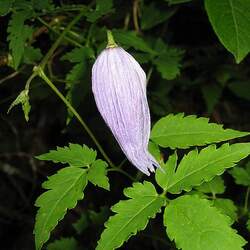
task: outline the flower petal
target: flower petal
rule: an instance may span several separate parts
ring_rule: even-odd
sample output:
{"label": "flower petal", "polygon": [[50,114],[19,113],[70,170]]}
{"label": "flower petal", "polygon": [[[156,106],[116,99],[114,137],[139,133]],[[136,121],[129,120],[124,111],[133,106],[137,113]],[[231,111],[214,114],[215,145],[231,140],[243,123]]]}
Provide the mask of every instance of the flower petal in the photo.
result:
{"label": "flower petal", "polygon": [[107,48],[99,55],[92,69],[92,88],[97,106],[103,118],[111,130],[123,151],[127,157],[139,170],[148,175],[151,173],[149,171],[154,172],[154,167],[158,167],[159,165],[152,155],[148,151],[148,144],[150,133],[150,116],[146,93],[146,76],[144,71],[135,59],[128,53],[120,47],[116,47],[114,48]]}

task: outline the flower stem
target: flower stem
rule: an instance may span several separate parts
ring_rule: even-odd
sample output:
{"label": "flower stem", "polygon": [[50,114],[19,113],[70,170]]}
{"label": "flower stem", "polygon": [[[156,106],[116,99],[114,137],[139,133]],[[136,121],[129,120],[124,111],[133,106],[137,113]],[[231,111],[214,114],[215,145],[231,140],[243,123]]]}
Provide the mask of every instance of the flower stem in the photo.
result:
{"label": "flower stem", "polygon": [[107,39],[108,41],[107,48],[111,48],[118,47],[118,46],[115,42],[114,38],[111,31],[109,30],[107,30]]}
{"label": "flower stem", "polygon": [[64,103],[67,107],[72,113],[80,123],[84,129],[88,134],[91,138],[97,147],[100,152],[108,163],[112,168],[116,168],[112,161],[110,159],[107,155],[102,147],[90,129],[87,125],[83,120],[79,114],[73,107],[70,103],[62,94],[57,88],[46,75],[43,70],[40,66],[36,67],[35,66],[34,70],[50,87],[56,94]]}
{"label": "flower stem", "polygon": [[[25,89],[29,89],[31,81],[37,76],[41,77],[49,86],[64,103],[66,106],[72,113],[80,123],[84,129],[88,134],[95,144],[98,149],[110,166],[109,172],[110,171],[114,171],[119,172],[131,179],[131,181],[136,180],[126,172],[121,169],[120,168],[115,166],[114,164],[108,156],[91,130],[84,121],[79,114],[70,103],[57,88],[47,76],[44,72],[44,68],[50,58],[53,54],[64,38],[65,36],[70,30],[80,19],[85,13],[85,10],[83,9],[80,14],[75,17],[64,30],[49,50],[41,62],[38,66],[34,67],[32,75],[29,78],[26,84]],[[108,36],[108,46],[115,47],[117,46],[115,42],[111,32],[109,30],[107,34]]]}

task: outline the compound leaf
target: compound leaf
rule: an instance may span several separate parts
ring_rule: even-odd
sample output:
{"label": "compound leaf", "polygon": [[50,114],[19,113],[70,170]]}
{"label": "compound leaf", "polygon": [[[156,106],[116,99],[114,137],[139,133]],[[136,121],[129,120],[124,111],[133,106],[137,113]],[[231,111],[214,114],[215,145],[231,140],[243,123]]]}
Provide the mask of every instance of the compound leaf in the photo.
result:
{"label": "compound leaf", "polygon": [[96,160],[91,166],[88,172],[88,180],[93,183],[93,184],[98,186],[107,190],[109,190],[109,180],[107,176],[107,170],[108,164],[104,161],[100,160]]}
{"label": "compound leaf", "polygon": [[215,145],[211,145],[203,149],[199,153],[198,150],[193,150],[183,157],[175,173],[168,184],[166,188],[170,193],[180,193],[182,190],[189,191],[195,186],[198,186],[205,181],[209,181],[217,175],[221,175],[225,170],[227,168],[233,167],[238,162],[242,159],[246,157],[250,154],[250,143],[239,143],[231,145],[225,143],[218,149]]}
{"label": "compound leaf", "polygon": [[51,232],[56,226],[61,219],[65,216],[67,209],[71,209],[75,207],[77,203],[77,201],[83,199],[84,195],[83,191],[87,183],[87,174],[85,169],[73,167],[67,167],[60,170],[54,175],[51,176],[47,181],[43,183],[43,188],[49,190],[38,197],[35,204],[39,209],[36,218],[35,228],[34,229],[36,250],[40,250],[43,244],[48,240]]}
{"label": "compound leaf", "polygon": [[212,181],[206,182],[205,182],[201,185],[195,188],[199,191],[203,193],[212,193],[214,195],[219,194],[223,194],[225,191],[225,187],[224,182],[221,176],[216,176],[216,177],[211,180]]}
{"label": "compound leaf", "polygon": [[161,73],[162,78],[168,80],[172,80],[174,79],[180,74],[181,62],[183,55],[184,51],[176,48],[168,48],[167,51],[161,54],[155,59],[153,61],[156,66],[157,70]]}
{"label": "compound leaf", "polygon": [[161,164],[162,169],[158,168],[157,168],[155,176],[156,181],[159,186],[164,190],[168,187],[171,180],[172,179],[176,169],[178,157],[176,153],[176,151],[174,154],[170,156],[167,162],[163,164]]}
{"label": "compound leaf", "polygon": [[214,206],[224,214],[228,216],[232,219],[232,223],[236,221],[238,216],[237,215],[237,207],[232,200],[229,199],[217,198],[211,201],[211,202],[213,205]]}
{"label": "compound leaf", "polygon": [[61,60],[66,60],[71,62],[72,63],[78,63],[82,62],[85,58],[94,58],[94,52],[91,48],[87,47],[83,47],[79,48],[75,48],[61,57]]}
{"label": "compound leaf", "polygon": [[47,250],[63,250],[61,249],[70,250],[78,250],[79,248],[78,249],[78,244],[76,240],[75,239],[71,237],[72,238],[62,238],[53,242],[49,244],[48,243]]}
{"label": "compound leaf", "polygon": [[230,218],[224,215],[217,210],[217,208],[213,207],[209,201],[195,196],[184,195],[170,202],[170,203],[166,208],[164,214],[164,224],[166,227],[166,231],[170,239],[174,240],[178,249],[187,250],[209,250],[213,249],[228,250],[242,250],[246,242],[241,236],[237,234],[236,230],[232,229],[230,226],[232,222]]}
{"label": "compound leaf", "polygon": [[31,107],[29,101],[29,90],[26,89],[22,91],[21,92],[17,97],[12,103],[9,108],[7,112],[8,114],[11,110],[11,109],[17,105],[21,104],[22,105],[22,109],[24,113],[25,119],[27,122],[29,119],[29,114]]}
{"label": "compound leaf", "polygon": [[117,30],[112,30],[112,32],[116,41],[122,45],[128,47],[132,47],[137,50],[149,53],[154,55],[158,53],[152,49],[146,42],[145,40],[132,31],[119,30],[115,29]]}
{"label": "compound leaf", "polygon": [[154,186],[150,182],[146,182],[142,183],[134,183],[132,187],[124,190],[124,194],[130,199],[123,201],[121,201],[112,207],[112,211],[116,213],[115,215],[110,217],[108,221],[105,224],[105,229],[102,234],[97,246],[96,250],[107,249],[111,250],[119,247],[133,235],[134,235],[139,231],[145,229],[149,219],[155,217],[156,213],[158,213],[165,202],[165,198],[158,195]]}
{"label": "compound leaf", "polygon": [[63,147],[59,147],[58,146],[56,150],[50,150],[50,152],[41,155],[36,157],[37,159],[42,160],[52,161],[55,163],[61,162],[60,163],[68,164],[73,167],[83,167],[91,164],[95,161],[96,157],[96,153],[93,149],[89,148],[85,145],[82,146],[78,144],[74,144],[70,143],[68,148],[67,146]]}
{"label": "compound leaf", "polygon": [[236,183],[240,185],[249,186],[250,186],[250,162],[249,162],[246,167],[247,168],[236,167],[230,171],[230,173],[234,178]]}
{"label": "compound leaf", "polygon": [[209,119],[201,117],[199,118],[193,115],[187,116],[184,117],[184,113],[180,113],[176,115],[171,114],[165,117],[160,119],[154,126],[151,133],[151,138],[154,142],[163,147],[169,147],[173,149],[178,148],[182,148],[184,149],[193,146],[201,146],[212,143],[215,143],[232,139],[249,135],[249,132],[243,132],[230,129],[223,129],[224,126],[213,123],[209,123]]}
{"label": "compound leaf", "polygon": [[8,27],[8,35],[9,47],[12,53],[13,61],[13,65],[15,69],[17,69],[21,61],[24,52],[25,44],[26,40],[32,35],[32,28],[26,25],[24,25],[24,22],[28,15],[26,11],[20,11],[18,12],[13,12]]}

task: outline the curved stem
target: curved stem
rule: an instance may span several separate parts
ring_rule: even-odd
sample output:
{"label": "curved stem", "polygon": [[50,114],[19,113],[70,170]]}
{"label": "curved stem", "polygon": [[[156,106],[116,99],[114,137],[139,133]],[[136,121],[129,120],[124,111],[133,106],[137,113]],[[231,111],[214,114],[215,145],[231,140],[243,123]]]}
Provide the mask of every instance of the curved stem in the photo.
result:
{"label": "curved stem", "polygon": [[248,187],[246,192],[244,205],[244,209],[243,210],[245,214],[248,212],[248,203],[250,192],[250,187]]}
{"label": "curved stem", "polygon": [[134,0],[133,5],[133,18],[134,26],[136,33],[140,33],[140,29],[138,19],[138,14],[139,4],[139,0]]}
{"label": "curved stem", "polygon": [[129,178],[130,180],[135,181],[137,180],[125,171],[119,168],[114,166],[114,167],[111,168],[107,170],[108,172],[113,171],[113,172],[117,172],[121,173]]}
{"label": "curved stem", "polygon": [[[35,18],[40,22],[47,28],[53,32],[58,35],[62,35],[57,31],[56,31],[49,23],[45,22],[42,18],[38,16],[38,17]],[[76,41],[70,38],[71,37],[64,36],[64,39],[76,46],[79,47],[83,47],[83,45],[82,45]]]}
{"label": "curved stem", "polygon": [[62,33],[55,42],[45,56],[41,62],[40,65],[40,66],[43,70],[47,62],[59,45],[64,38],[64,37],[70,30],[81,18],[85,13],[86,11],[85,9],[79,13],[69,24],[64,30]]}
{"label": "curved stem", "polygon": [[98,149],[105,159],[109,164],[112,168],[116,168],[112,161],[110,159],[107,155],[102,147],[90,129],[87,125],[83,120],[79,114],[73,107],[70,103],[62,94],[57,88],[45,74],[43,70],[40,66],[39,66],[34,69],[34,70],[50,87],[56,94],[64,103],[67,107],[72,113],[80,123],[84,129],[88,134],[96,145]]}

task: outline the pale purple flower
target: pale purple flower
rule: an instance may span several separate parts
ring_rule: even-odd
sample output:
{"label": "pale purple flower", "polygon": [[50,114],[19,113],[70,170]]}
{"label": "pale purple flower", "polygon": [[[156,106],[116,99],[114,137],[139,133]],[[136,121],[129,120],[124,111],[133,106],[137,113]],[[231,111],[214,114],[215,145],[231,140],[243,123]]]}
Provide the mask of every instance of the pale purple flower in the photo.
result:
{"label": "pale purple flower", "polygon": [[148,151],[148,145],[150,133],[150,116],[146,93],[146,76],[144,71],[135,59],[123,49],[114,45],[103,50],[94,63],[92,70],[92,89],[97,106],[100,113],[112,132],[124,153],[132,164],[136,166],[141,171],[147,175],[154,171],[154,167],[158,167],[159,165],[152,155]]}

